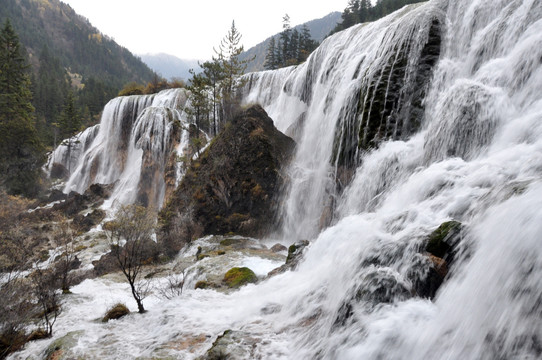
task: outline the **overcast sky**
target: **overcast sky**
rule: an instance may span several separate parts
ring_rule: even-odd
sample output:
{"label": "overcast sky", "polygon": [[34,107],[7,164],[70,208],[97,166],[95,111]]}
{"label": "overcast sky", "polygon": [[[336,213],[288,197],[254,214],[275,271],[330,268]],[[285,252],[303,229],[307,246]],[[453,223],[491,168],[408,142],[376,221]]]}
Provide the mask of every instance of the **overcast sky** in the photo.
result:
{"label": "overcast sky", "polygon": [[61,0],[67,3],[79,14],[85,17],[103,33],[110,36],[118,43],[136,54],[155,53],[168,53],[184,59],[208,60],[213,54],[213,47],[217,47],[235,19],[237,29],[242,33],[242,44],[247,49],[282,30],[282,17],[287,13],[290,17],[292,26],[314,19],[320,18],[334,11],[341,11],[346,7],[348,0],[277,0],[265,1],[243,0]]}

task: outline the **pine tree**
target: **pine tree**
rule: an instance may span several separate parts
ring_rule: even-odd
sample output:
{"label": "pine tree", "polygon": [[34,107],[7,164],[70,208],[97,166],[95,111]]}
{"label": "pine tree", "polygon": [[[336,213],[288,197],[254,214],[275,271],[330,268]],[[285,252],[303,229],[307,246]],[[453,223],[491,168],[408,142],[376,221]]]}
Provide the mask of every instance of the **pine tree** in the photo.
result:
{"label": "pine tree", "polygon": [[288,53],[287,65],[295,65],[299,63],[298,61],[299,51],[299,32],[294,28],[291,32],[289,44]]}
{"label": "pine tree", "polygon": [[211,100],[210,109],[212,112],[211,119],[212,117],[212,126],[211,131],[216,135],[219,129],[219,110],[221,107],[222,98],[220,90],[220,84],[224,77],[224,70],[221,65],[219,60],[213,57],[212,61],[208,61],[199,65],[203,70],[203,74],[207,80],[207,83],[210,88]]}
{"label": "pine tree", "polygon": [[202,128],[204,124],[204,120],[208,118],[209,108],[209,100],[207,90],[209,83],[207,78],[202,74],[197,74],[193,69],[189,69],[192,76],[190,86],[187,88],[191,91],[190,102],[190,106],[186,110],[187,113],[191,121],[193,121],[198,129]]}
{"label": "pine tree", "polygon": [[291,33],[290,18],[287,13],[283,18],[283,30],[280,35],[281,47],[281,51],[280,62],[281,66],[287,66],[287,62],[289,58],[290,40]]}
{"label": "pine tree", "polygon": [[317,42],[315,42],[312,38],[308,27],[305,23],[302,27],[300,36],[299,45],[298,63],[305,61],[312,52],[317,46]]}
{"label": "pine tree", "polygon": [[244,84],[239,78],[245,72],[247,65],[252,59],[240,60],[239,55],[244,51],[244,47],[240,43],[242,36],[235,26],[235,21],[232,21],[232,24],[227,34],[222,40],[218,50],[215,51],[218,57],[217,59],[220,63],[223,70],[224,77],[221,83],[224,122],[230,120],[233,116],[238,105],[237,90],[241,88]]}
{"label": "pine tree", "polygon": [[27,72],[28,66],[19,42],[18,37],[8,19],[0,33],[0,183],[7,188],[8,193],[30,196],[34,195],[38,192],[37,184],[40,172],[40,167],[43,161],[43,147],[39,139],[33,123],[33,115],[34,109],[31,103],[31,85],[30,78]]}
{"label": "pine tree", "polygon": [[276,42],[274,37],[271,37],[267,48],[267,52],[264,65],[265,70],[273,70],[278,68],[278,62],[276,56],[277,55]]}
{"label": "pine tree", "polygon": [[61,145],[67,147],[68,153],[68,171],[72,172],[71,171],[71,153],[72,149],[76,142],[72,137],[81,130],[81,118],[76,108],[74,97],[73,93],[70,91],[67,96],[65,101],[64,108],[60,116],[59,127],[61,137],[65,139]]}

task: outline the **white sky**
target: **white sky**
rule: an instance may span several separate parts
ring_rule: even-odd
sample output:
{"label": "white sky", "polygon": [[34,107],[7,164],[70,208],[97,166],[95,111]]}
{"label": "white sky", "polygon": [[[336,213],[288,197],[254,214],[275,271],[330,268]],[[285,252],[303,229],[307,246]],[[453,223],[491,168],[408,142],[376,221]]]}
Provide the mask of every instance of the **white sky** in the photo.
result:
{"label": "white sky", "polygon": [[242,36],[241,44],[247,49],[282,30],[282,17],[287,13],[290,17],[292,26],[322,17],[334,11],[341,11],[346,7],[348,0],[276,0],[266,1],[244,0],[69,0],[61,0],[67,3],[79,14],[87,18],[96,28],[136,54],[155,53],[168,53],[184,59],[194,59],[207,60],[214,54],[213,47],[218,47],[222,38],[227,34],[233,19]]}

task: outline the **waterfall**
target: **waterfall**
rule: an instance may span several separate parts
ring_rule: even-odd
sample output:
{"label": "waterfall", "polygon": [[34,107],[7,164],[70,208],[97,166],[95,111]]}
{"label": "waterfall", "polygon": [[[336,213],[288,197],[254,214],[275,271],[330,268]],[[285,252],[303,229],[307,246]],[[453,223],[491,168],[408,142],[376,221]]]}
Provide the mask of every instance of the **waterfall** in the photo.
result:
{"label": "waterfall", "polygon": [[297,239],[315,236],[321,228],[329,223],[326,214],[333,208],[336,196],[336,179],[353,170],[363,152],[385,139],[398,139],[415,131],[422,120],[419,97],[424,96],[430,72],[440,49],[440,25],[443,21],[443,10],[432,3],[424,5],[411,5],[375,23],[357,25],[325,40],[303,65],[296,67],[248,75],[246,102],[260,102],[276,123],[277,128],[294,137],[298,141],[296,157],[288,171],[291,183],[284,200],[282,237]]}
{"label": "waterfall", "polygon": [[[72,151],[68,160],[66,146],[60,146],[55,150],[49,160],[50,164],[57,162],[72,170],[63,192],[76,191],[82,194],[91,183],[116,184],[108,205],[118,202],[122,204],[137,202],[160,208],[163,202],[166,191],[165,169],[173,163],[176,149],[181,155],[184,148],[178,144],[186,137],[188,123],[183,111],[188,99],[188,95],[185,89],[170,89],[151,95],[138,95],[114,98],[105,106],[100,124],[75,136],[77,146]],[[174,186],[178,179],[172,179],[170,186]]]}
{"label": "waterfall", "polygon": [[[235,335],[224,350],[247,355],[244,359],[469,359],[542,359],[542,0],[433,0],[406,7],[376,22],[358,25],[327,38],[302,66],[245,75],[244,103],[260,102],[279,129],[297,140],[296,153],[286,171],[289,183],[283,195],[279,235],[286,245],[300,239],[310,240],[297,267],[231,292],[186,288],[181,296],[166,301],[149,295],[149,313],[103,324],[96,321],[96,309],[104,306],[104,294],[121,293],[127,300],[126,288],[109,278],[89,280],[77,286],[54,330],[75,336],[73,354],[101,358],[200,358],[226,329]],[[78,163],[65,188],[83,190],[92,182],[117,182],[114,198],[159,204],[166,187],[182,176],[180,168],[176,180],[161,178],[165,167],[170,174],[167,148],[181,150],[188,142],[187,132],[175,132],[177,124],[183,125],[184,91],[178,90],[151,96],[116,98],[105,107],[100,127],[78,136],[82,145],[69,156]],[[442,235],[451,250],[439,256],[429,253],[428,241],[445,226],[454,227],[453,237]],[[52,342],[30,342],[20,358],[37,357]],[[202,259],[186,271],[190,281],[203,274],[208,259]],[[428,296],[420,286],[437,272],[441,281]],[[194,258],[199,244],[206,245],[211,237],[198,240],[179,255]],[[58,149],[53,161],[66,164],[67,155]]]}
{"label": "waterfall", "polygon": [[[281,130],[292,132],[299,144],[289,172],[291,183],[284,200],[283,236],[290,240],[307,237],[313,240],[298,270],[265,284],[258,291],[268,302],[281,304],[283,309],[270,320],[290,335],[288,358],[351,359],[539,359],[542,355],[542,211],[542,2],[535,0],[490,1],[484,0],[435,1],[407,7],[375,23],[356,26],[327,39],[303,66],[249,75],[246,102],[261,102]],[[441,224],[454,218],[465,226],[458,247],[458,258],[433,301],[416,296],[415,281],[426,276],[431,265],[423,251],[427,237]],[[437,23],[441,33],[437,62],[426,63],[422,82],[414,70],[427,53],[427,45],[438,45],[430,36]],[[382,69],[401,62],[397,48],[408,48],[408,61],[399,80],[392,80]],[[333,201],[333,219],[326,230],[319,232],[319,222],[330,197]],[[342,166],[352,170],[345,183],[337,184]],[[423,101],[412,100],[419,84],[423,85]],[[290,286],[284,294],[276,295],[281,283]],[[386,89],[379,100],[374,86]],[[376,106],[378,121],[370,122]],[[373,85],[377,76],[384,86]]]}

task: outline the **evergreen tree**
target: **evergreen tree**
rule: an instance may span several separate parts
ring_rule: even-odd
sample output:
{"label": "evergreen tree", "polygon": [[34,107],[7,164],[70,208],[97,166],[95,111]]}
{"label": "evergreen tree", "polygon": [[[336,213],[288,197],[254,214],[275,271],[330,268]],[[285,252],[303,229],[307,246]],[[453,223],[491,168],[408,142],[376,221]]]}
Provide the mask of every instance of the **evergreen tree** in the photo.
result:
{"label": "evergreen tree", "polygon": [[290,41],[291,29],[290,22],[290,18],[287,13],[283,18],[283,30],[280,35],[281,48],[280,61],[281,66],[287,66],[287,62],[289,58]]}
{"label": "evergreen tree", "polygon": [[273,36],[269,42],[267,49],[267,52],[264,65],[265,70],[273,70],[278,68],[279,66],[277,59],[277,49],[276,42],[274,37]]}
{"label": "evergreen tree", "polygon": [[207,83],[210,88],[210,96],[211,94],[210,105],[212,124],[211,130],[215,136],[219,129],[219,111],[221,107],[222,98],[220,90],[220,85],[224,77],[224,71],[219,60],[213,57],[213,61],[208,61],[199,65],[203,70],[203,74],[207,80]]}
{"label": "evergreen tree", "polygon": [[30,78],[27,72],[28,66],[19,42],[18,37],[8,20],[0,32],[0,183],[12,194],[20,194],[31,196],[37,193],[37,183],[39,179],[40,167],[43,161],[43,148],[33,123],[33,115],[34,109],[31,103],[31,87]]}
{"label": "evergreen tree", "polygon": [[81,130],[81,119],[76,107],[73,93],[70,91],[67,96],[65,102],[64,108],[60,116],[59,127],[61,137],[65,139],[61,145],[67,147],[68,151],[68,171],[71,172],[71,152],[76,140],[73,139],[73,136]]}
{"label": "evergreen tree", "polygon": [[50,145],[52,128],[51,124],[57,121],[63,108],[63,104],[70,88],[70,80],[66,71],[61,65],[59,60],[52,55],[47,46],[44,46],[40,54],[38,75],[35,81],[35,86],[33,104],[36,110],[36,115],[38,122],[38,128],[42,140]]}
{"label": "evergreen tree", "polygon": [[198,129],[202,129],[205,124],[207,128],[209,123],[204,124],[205,120],[208,122],[208,116],[210,108],[207,89],[209,84],[208,79],[201,73],[197,74],[193,69],[189,69],[192,76],[190,86],[187,88],[191,91],[190,102],[190,106],[186,110],[189,117],[195,124]]}
{"label": "evergreen tree", "polygon": [[242,36],[235,26],[235,22],[232,20],[232,24],[227,34],[222,40],[218,50],[215,50],[218,56],[217,60],[221,65],[224,76],[221,83],[221,88],[223,109],[223,123],[231,119],[238,105],[237,90],[245,84],[238,79],[245,72],[247,65],[252,59],[240,60],[239,55],[244,51],[244,47],[240,43]]}
{"label": "evergreen tree", "polygon": [[359,5],[358,14],[358,19],[361,24],[370,20],[370,14],[371,4],[369,0],[361,0]]}
{"label": "evergreen tree", "polygon": [[298,64],[299,40],[299,32],[294,28],[291,32],[291,33],[289,41],[288,54],[287,65],[294,65]]}

